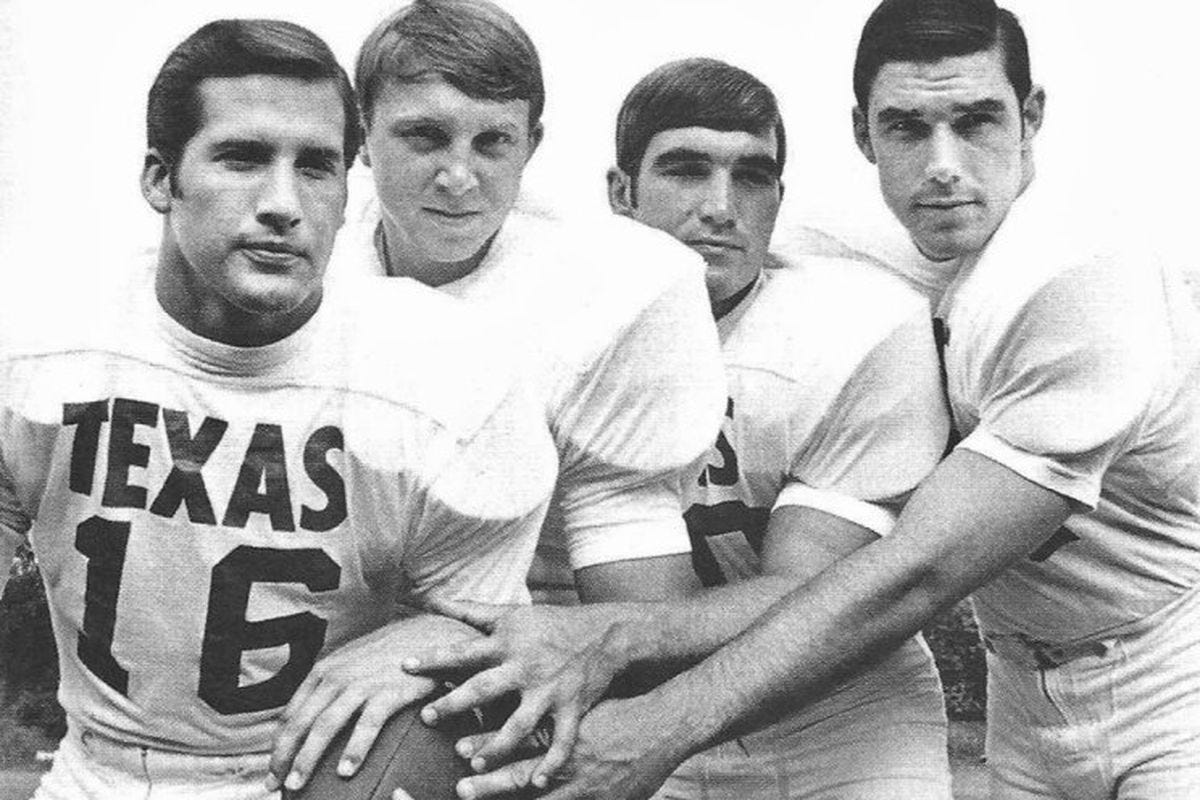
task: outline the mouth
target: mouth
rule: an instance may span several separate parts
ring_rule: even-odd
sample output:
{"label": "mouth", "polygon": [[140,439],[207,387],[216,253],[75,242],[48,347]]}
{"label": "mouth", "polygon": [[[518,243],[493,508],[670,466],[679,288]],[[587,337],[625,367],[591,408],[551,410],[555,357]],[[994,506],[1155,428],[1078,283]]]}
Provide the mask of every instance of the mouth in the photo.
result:
{"label": "mouth", "polygon": [[686,244],[693,249],[703,252],[721,253],[735,251],[741,251],[746,249],[738,243],[727,240],[712,238],[697,238],[686,240]]}
{"label": "mouth", "polygon": [[482,212],[470,210],[450,210],[431,207],[425,207],[423,210],[427,213],[442,221],[453,224],[464,224],[473,221],[481,216]]}
{"label": "mouth", "polygon": [[976,200],[947,198],[945,199],[937,199],[916,201],[913,206],[920,210],[943,211],[951,211],[979,205]]}
{"label": "mouth", "polygon": [[270,267],[285,267],[305,258],[306,254],[303,249],[287,242],[275,240],[247,240],[240,243],[239,248],[250,259],[258,264]]}

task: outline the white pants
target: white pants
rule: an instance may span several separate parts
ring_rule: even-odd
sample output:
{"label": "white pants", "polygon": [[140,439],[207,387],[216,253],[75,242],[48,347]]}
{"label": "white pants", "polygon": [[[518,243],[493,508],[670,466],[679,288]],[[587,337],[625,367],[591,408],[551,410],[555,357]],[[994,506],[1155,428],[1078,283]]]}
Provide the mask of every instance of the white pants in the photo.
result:
{"label": "white pants", "polygon": [[987,751],[992,800],[1192,800],[1200,797],[1200,590],[1195,589],[1136,625],[1130,633],[1101,641],[1100,651],[1057,666],[1022,665],[1002,655],[988,654],[989,690]]}
{"label": "white pants", "polygon": [[941,685],[924,642],[909,641],[878,670],[778,724],[787,732],[775,738],[770,728],[749,737],[720,744],[686,761],[664,784],[653,800],[950,800],[951,782],[947,751],[947,728]]}
{"label": "white pants", "polygon": [[279,793],[266,792],[265,783],[269,755],[265,753],[240,756],[199,756],[166,752],[118,742],[70,724],[67,733],[57,750],[52,769],[44,775],[33,800],[277,800]]}

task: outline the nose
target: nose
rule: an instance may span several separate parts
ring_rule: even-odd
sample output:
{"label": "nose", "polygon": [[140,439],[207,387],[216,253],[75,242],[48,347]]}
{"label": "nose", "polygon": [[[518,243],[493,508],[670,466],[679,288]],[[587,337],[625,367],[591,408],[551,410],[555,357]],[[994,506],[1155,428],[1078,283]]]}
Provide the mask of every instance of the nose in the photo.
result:
{"label": "nose", "polygon": [[435,177],[435,185],[440,189],[455,197],[461,197],[479,186],[479,182],[469,154],[455,150],[449,153],[445,161],[441,164]]}
{"label": "nose", "polygon": [[941,125],[935,128],[931,137],[931,153],[926,169],[926,177],[935,183],[943,185],[952,185],[960,179],[962,174],[962,165],[959,140],[948,125]]}
{"label": "nose", "polygon": [[723,228],[732,227],[735,222],[731,182],[729,176],[721,174],[714,174],[706,184],[699,208],[699,215],[702,221],[716,228]]}
{"label": "nose", "polygon": [[283,233],[297,226],[301,220],[301,201],[296,179],[290,165],[281,164],[269,171],[259,198],[256,216],[259,222],[277,232]]}

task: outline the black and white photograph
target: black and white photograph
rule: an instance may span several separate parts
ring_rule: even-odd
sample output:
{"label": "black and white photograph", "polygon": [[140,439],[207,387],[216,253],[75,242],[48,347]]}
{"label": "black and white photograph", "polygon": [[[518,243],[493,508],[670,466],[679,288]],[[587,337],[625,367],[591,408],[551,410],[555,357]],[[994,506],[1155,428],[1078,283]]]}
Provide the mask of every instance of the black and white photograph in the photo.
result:
{"label": "black and white photograph", "polygon": [[1187,800],[1200,794],[1200,270],[1191,232],[1200,163],[1192,154],[1195,25],[1181,4],[1012,0],[419,0],[53,3],[0,0],[0,582],[0,800],[514,800]]}

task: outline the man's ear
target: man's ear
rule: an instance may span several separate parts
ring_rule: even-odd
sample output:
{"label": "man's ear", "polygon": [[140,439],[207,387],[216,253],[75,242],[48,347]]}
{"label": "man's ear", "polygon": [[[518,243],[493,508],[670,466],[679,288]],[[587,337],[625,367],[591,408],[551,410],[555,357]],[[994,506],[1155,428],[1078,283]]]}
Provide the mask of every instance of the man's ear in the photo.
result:
{"label": "man's ear", "polygon": [[1021,113],[1023,125],[1023,146],[1028,147],[1040,129],[1044,120],[1046,96],[1044,89],[1040,86],[1034,85],[1022,105]]}
{"label": "man's ear", "polygon": [[860,151],[871,164],[875,164],[876,160],[870,138],[868,119],[865,112],[856,105],[852,110],[852,126],[856,143]]}
{"label": "man's ear", "polygon": [[150,148],[146,153],[140,181],[143,196],[153,209],[162,215],[170,212],[173,199],[171,171],[170,164],[165,160],[156,148]]}
{"label": "man's ear", "polygon": [[631,179],[624,171],[616,167],[611,167],[606,174],[607,181],[608,197],[611,209],[614,213],[632,218],[634,213],[633,188]]}
{"label": "man's ear", "polygon": [[544,127],[543,123],[538,121],[529,132],[529,149],[526,160],[526,164],[530,160],[540,144],[544,136]]}

